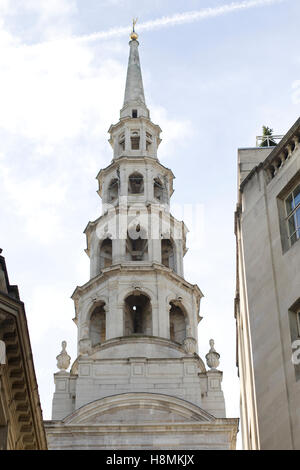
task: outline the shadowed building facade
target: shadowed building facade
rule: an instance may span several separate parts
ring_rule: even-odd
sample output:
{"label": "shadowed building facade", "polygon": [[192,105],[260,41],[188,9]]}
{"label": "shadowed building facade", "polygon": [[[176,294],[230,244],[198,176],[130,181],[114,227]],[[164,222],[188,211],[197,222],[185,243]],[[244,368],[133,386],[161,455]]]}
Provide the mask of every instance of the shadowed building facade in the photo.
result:
{"label": "shadowed building facade", "polygon": [[78,356],[68,373],[69,359],[64,342],[62,352],[57,358],[60,371],[56,373],[52,420],[45,423],[50,449],[234,449],[235,445],[238,421],[226,418],[223,393],[221,388],[222,372],[218,370],[219,358],[212,340],[207,358],[208,370],[198,354],[198,324],[201,319],[199,312],[202,294],[199,288],[185,280],[183,270],[183,258],[186,252],[186,226],[170,214],[169,205],[173,190],[173,172],[158,161],[157,152],[160,142],[161,128],[152,122],[145,100],[139,57],[137,35],[133,32],[131,36],[125,95],[119,122],[109,128],[113,157],[111,164],[98,173],[99,195],[102,199],[103,212],[100,218],[88,224],[85,231],[87,239],[87,253],[90,259],[90,279],[85,285],[77,287],[72,297],[75,304],[75,320],[78,330]]}
{"label": "shadowed building facade", "polygon": [[47,450],[47,445],[38,390],[33,361],[24,305],[19,296],[18,287],[10,285],[4,257],[0,255],[0,450]]}
{"label": "shadowed building facade", "polygon": [[300,240],[300,118],[277,145],[242,149],[238,150],[238,173],[239,197],[235,221],[235,229],[237,245],[237,291],[235,305],[235,313],[237,325],[237,353],[238,367],[241,384],[241,423],[244,449],[300,449]]}

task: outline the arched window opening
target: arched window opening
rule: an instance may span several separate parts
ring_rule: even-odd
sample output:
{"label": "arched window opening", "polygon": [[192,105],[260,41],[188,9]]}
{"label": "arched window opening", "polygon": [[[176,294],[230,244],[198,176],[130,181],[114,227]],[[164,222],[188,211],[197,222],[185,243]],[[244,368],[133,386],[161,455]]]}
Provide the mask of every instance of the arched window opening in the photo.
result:
{"label": "arched window opening", "polygon": [[119,138],[119,148],[121,152],[124,151],[125,151],[125,135],[123,132]]}
{"label": "arched window opening", "polygon": [[125,299],[124,314],[124,335],[127,336],[136,334],[147,335],[152,336],[152,315],[151,304],[150,300],[146,295],[142,294],[134,294],[129,296]]}
{"label": "arched window opening", "polygon": [[110,202],[116,199],[117,199],[119,191],[119,182],[118,178],[113,178],[110,183],[108,187],[108,202]]}
{"label": "arched window opening", "polygon": [[135,172],[129,176],[128,187],[128,194],[142,194],[144,191],[144,181],[143,176],[139,173]]}
{"label": "arched window opening", "polygon": [[172,302],[169,304],[171,305],[170,312],[170,338],[171,340],[179,343],[182,344],[186,337],[186,322],[185,315],[183,311],[180,306],[176,305]]}
{"label": "arched window opening", "polygon": [[130,236],[130,233],[127,234],[126,249],[127,259],[134,261],[144,261],[148,259],[148,240],[146,237],[146,232],[137,225],[135,229],[135,233]]}
{"label": "arched window opening", "polygon": [[105,341],[106,337],[106,313],[104,309],[104,303],[95,307],[91,315],[90,320],[90,338],[92,347]]}
{"label": "arched window opening", "polygon": [[161,252],[162,264],[169,268],[170,268],[175,271],[175,254],[174,245],[170,239],[163,239],[161,242]]}
{"label": "arched window opening", "polygon": [[131,134],[131,149],[134,150],[139,150],[140,146],[140,139],[139,132],[135,131],[134,130]]}
{"label": "arched window opening", "polygon": [[164,196],[164,187],[160,179],[159,178],[155,178],[154,181],[154,197],[160,201],[161,202],[163,202]]}
{"label": "arched window opening", "polygon": [[111,266],[112,262],[112,240],[108,238],[101,243],[100,252],[100,268],[102,269]]}

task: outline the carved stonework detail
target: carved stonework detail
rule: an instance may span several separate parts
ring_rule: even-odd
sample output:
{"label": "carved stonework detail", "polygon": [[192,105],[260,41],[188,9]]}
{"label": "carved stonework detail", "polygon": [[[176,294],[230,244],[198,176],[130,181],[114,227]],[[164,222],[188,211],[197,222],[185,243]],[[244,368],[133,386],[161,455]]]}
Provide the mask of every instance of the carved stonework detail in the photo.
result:
{"label": "carved stonework detail", "polygon": [[80,354],[84,355],[88,355],[91,349],[91,342],[89,338],[84,338],[80,340],[79,346],[80,350]]}
{"label": "carved stonework detail", "polygon": [[183,343],[185,351],[188,353],[186,354],[192,355],[196,353],[197,351],[197,345],[196,340],[192,337],[187,337],[184,341]]}
{"label": "carved stonework detail", "polygon": [[57,361],[57,366],[60,371],[60,372],[64,372],[69,368],[70,364],[71,358],[67,353],[66,349],[67,343],[68,342],[64,341],[62,343],[62,350],[60,354],[56,357]]}
{"label": "carved stonework detail", "polygon": [[212,338],[209,342],[210,346],[210,349],[208,353],[205,357],[206,357],[206,361],[209,368],[215,370],[219,366],[220,360],[219,362],[220,355],[221,354],[217,353],[214,347],[214,341]]}

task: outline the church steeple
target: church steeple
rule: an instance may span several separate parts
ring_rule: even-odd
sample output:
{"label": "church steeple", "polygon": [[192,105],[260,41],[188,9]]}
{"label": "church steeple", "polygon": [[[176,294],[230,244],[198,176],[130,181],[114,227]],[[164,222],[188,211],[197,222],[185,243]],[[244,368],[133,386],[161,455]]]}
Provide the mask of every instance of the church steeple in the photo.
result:
{"label": "church steeple", "polygon": [[133,27],[129,43],[130,49],[123,107],[120,112],[120,119],[118,123],[110,127],[109,132],[111,136],[109,141],[114,150],[114,160],[123,157],[148,157],[157,158],[157,149],[161,141],[160,136],[161,131],[160,127],[152,122],[150,118],[150,114],[145,102],[144,90],[138,49],[139,43],[137,40],[138,36]]}
{"label": "church steeple", "polygon": [[124,106],[129,103],[139,101],[145,104],[145,98],[144,93],[142,76],[139,55],[138,49],[139,43],[135,38],[129,42],[130,47],[130,51],[128,63],[126,84],[124,102]]}
{"label": "church steeple", "polygon": [[145,102],[138,51],[137,35],[134,30],[131,35],[129,60],[124,105],[119,122],[110,127],[110,140],[114,153],[113,161],[98,173],[99,195],[102,199],[102,215],[86,226],[87,246],[86,252],[90,259],[90,279],[82,286],[78,286],[72,296],[75,303],[75,320],[78,330],[78,356],[68,373],[63,366],[55,375],[56,390],[54,395],[52,421],[47,426],[49,449],[156,449],[158,445],[162,449],[187,449],[229,448],[234,440],[238,424],[225,418],[225,404],[221,388],[222,372],[217,370],[219,355],[212,347],[207,357],[211,370],[207,371],[203,361],[198,355],[198,330],[200,301],[203,295],[198,287],[185,280],[183,270],[183,258],[186,252],[186,225],[170,213],[170,201],[173,191],[173,173],[157,160],[157,148],[160,142],[160,127],[152,123]]}
{"label": "church steeple", "polygon": [[128,117],[135,117],[140,116],[149,117],[149,111],[146,106],[142,76],[139,54],[138,47],[139,47],[138,36],[133,27],[133,30],[130,36],[130,43],[129,41],[130,50],[128,63],[126,83],[123,107],[121,111],[121,118]]}

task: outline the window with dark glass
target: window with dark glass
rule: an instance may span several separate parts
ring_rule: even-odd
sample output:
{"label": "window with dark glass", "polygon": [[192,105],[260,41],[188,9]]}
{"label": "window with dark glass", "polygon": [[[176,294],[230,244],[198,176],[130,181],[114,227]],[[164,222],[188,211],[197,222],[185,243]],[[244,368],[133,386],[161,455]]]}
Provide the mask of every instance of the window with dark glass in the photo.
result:
{"label": "window with dark glass", "polygon": [[144,181],[143,177],[140,173],[136,172],[129,176],[128,185],[128,194],[142,194],[144,191]]}
{"label": "window with dark glass", "polygon": [[[292,358],[292,362],[294,366],[295,375],[296,381],[300,381],[300,366],[298,358],[298,354],[297,351],[299,347],[300,331],[300,297],[289,309],[288,312],[290,330],[291,340],[291,347],[293,355]],[[295,352],[296,356],[294,357]]]}
{"label": "window with dark glass", "polygon": [[290,193],[285,202],[286,210],[287,221],[288,231],[288,235],[291,246],[300,238],[300,184]]}
{"label": "window with dark glass", "polygon": [[300,337],[300,310],[296,312],[297,326],[298,333],[298,337]]}

